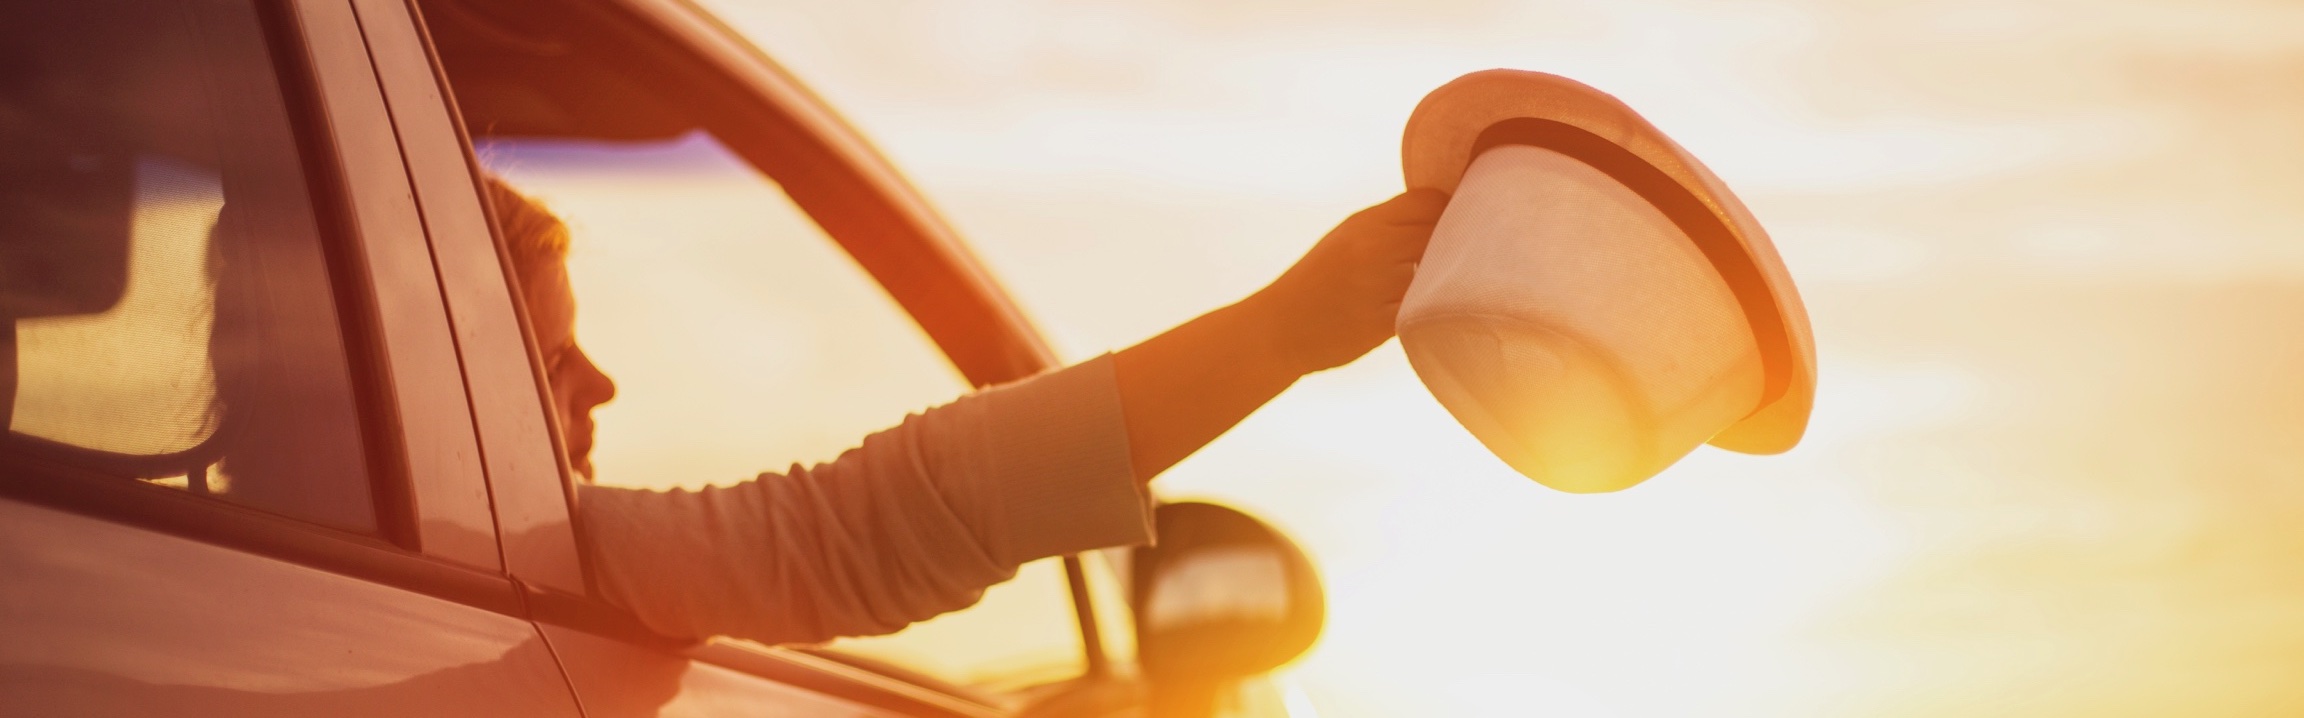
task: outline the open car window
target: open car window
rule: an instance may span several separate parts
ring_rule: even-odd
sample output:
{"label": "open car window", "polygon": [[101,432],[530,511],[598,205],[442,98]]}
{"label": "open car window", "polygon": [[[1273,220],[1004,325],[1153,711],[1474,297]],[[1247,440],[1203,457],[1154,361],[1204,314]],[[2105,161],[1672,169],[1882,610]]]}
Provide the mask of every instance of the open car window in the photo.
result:
{"label": "open car window", "polygon": [[[598,484],[656,489],[737,483],[761,473],[830,461],[868,435],[968,391],[967,384],[921,328],[773,182],[702,131],[658,141],[599,141],[481,136],[474,147],[485,169],[561,217],[570,228],[569,273],[577,303],[577,337],[593,360],[619,384],[616,399],[595,411],[594,476]],[[990,589],[978,604],[882,637],[837,640],[824,649],[857,655],[964,686],[1002,690],[1072,678],[1085,670],[1082,644],[1060,558],[1023,566],[1016,579]]]}
{"label": "open car window", "polygon": [[732,156],[709,135],[698,133],[658,142],[594,142],[481,137],[476,148],[484,167],[559,216],[571,229],[567,268],[577,301],[577,339],[618,388],[616,399],[596,410],[595,481],[601,485],[662,488],[733,484],[766,472],[829,461],[871,432],[892,426],[906,414],[954,399],[969,388],[916,326],[775,184]]}
{"label": "open car window", "polygon": [[[482,166],[562,216],[571,229],[570,274],[577,302],[576,336],[598,365],[619,383],[617,398],[596,412],[595,476],[601,484],[660,487],[739,482],[763,472],[826,461],[913,412],[957,398],[971,385],[1018,378],[1046,361],[1037,340],[933,218],[806,93],[747,54],[734,60],[648,30],[650,21],[612,4],[534,7],[525,1],[424,0],[424,15]],[[998,688],[1076,677],[1086,670],[1080,630],[1059,559],[1026,566],[1017,579],[988,590],[980,603],[883,638],[838,642],[829,647],[953,683]]]}

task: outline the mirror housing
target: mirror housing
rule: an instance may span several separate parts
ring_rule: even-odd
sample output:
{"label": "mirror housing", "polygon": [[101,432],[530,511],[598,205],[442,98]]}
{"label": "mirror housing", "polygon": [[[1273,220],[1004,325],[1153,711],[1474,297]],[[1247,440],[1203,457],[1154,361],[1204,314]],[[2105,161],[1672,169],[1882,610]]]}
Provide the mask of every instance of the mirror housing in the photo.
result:
{"label": "mirror housing", "polygon": [[1149,688],[1152,716],[1210,715],[1219,694],[1235,686],[1240,679],[1270,671],[1301,655],[1316,641],[1324,622],[1324,592],[1310,561],[1296,544],[1262,521],[1236,510],[1206,502],[1162,504],[1155,512],[1157,544],[1135,549],[1131,561],[1131,606],[1136,623],[1139,662]]}

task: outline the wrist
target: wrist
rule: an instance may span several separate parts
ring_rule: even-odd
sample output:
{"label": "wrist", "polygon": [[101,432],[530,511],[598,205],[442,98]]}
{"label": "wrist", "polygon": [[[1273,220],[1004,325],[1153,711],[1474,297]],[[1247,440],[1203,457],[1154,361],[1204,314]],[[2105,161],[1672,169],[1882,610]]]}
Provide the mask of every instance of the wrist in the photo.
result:
{"label": "wrist", "polygon": [[1287,304],[1265,288],[1219,311],[1226,314],[1227,333],[1233,336],[1234,344],[1243,355],[1242,359],[1286,376],[1289,381],[1322,368],[1312,365],[1306,345],[1308,337],[1303,336],[1303,324]]}

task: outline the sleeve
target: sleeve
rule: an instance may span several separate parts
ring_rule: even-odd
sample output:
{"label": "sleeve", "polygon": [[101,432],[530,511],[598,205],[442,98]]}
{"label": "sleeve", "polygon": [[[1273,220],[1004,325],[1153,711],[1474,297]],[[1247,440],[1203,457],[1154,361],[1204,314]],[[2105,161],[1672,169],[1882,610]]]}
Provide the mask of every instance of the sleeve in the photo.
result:
{"label": "sleeve", "polygon": [[841,636],[882,634],[977,602],[986,587],[1012,578],[1017,567],[1036,558],[1151,541],[1150,497],[1132,474],[1125,428],[1110,356],[977,393],[906,418],[828,463],[700,491],[656,491],[590,486],[580,489],[578,507],[599,590],[660,634],[686,637],[731,636],[771,643],[817,642]]}

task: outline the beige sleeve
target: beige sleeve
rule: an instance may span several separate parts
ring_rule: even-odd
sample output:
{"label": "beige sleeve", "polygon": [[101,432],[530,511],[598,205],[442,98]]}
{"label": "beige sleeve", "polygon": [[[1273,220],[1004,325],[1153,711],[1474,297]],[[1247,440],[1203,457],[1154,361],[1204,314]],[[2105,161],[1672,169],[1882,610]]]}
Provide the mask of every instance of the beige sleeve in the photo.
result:
{"label": "beige sleeve", "polygon": [[815,642],[841,636],[882,634],[974,603],[986,587],[1012,578],[1017,566],[1032,559],[1151,540],[1150,498],[1133,476],[1112,361],[1109,356],[977,393],[906,418],[899,426],[871,435],[830,463],[764,475],[735,486],[662,492],[586,485],[579,493],[579,510],[598,585],[607,599],[631,610],[656,632],[679,637],[733,636],[771,643]]}

